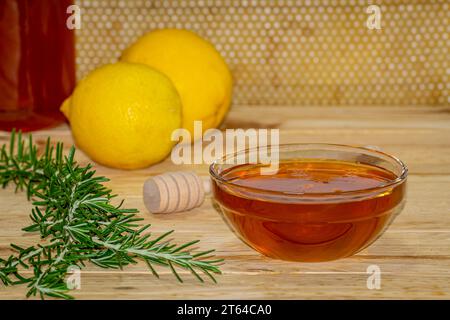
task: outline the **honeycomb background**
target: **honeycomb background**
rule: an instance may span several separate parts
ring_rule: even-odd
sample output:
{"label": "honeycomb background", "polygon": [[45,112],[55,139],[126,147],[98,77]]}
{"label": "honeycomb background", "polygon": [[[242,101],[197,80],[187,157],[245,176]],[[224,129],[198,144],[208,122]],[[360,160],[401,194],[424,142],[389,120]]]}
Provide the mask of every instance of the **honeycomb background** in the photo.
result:
{"label": "honeycomb background", "polygon": [[[213,43],[223,56],[231,68],[235,81],[233,101],[235,105],[290,105],[294,106],[329,105],[419,105],[450,106],[450,65],[449,61],[450,1],[392,0],[369,1],[365,0],[288,0],[282,1],[246,0],[149,1],[141,0],[76,0],[81,9],[81,29],[77,31],[77,52],[78,78],[82,77],[97,66],[116,61],[122,50],[144,33],[159,28],[184,28],[196,32]],[[381,30],[369,30],[366,25],[369,14],[365,11],[371,3],[381,7]]]}

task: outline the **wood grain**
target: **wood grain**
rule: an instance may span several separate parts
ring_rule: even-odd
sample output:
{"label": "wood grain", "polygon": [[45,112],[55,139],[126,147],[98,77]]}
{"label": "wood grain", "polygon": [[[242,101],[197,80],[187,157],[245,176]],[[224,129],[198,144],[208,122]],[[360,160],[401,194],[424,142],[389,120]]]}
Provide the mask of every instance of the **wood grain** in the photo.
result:
{"label": "wood grain", "polygon": [[[175,229],[174,239],[178,242],[200,238],[200,248],[217,248],[217,255],[226,259],[218,284],[199,284],[186,273],[182,273],[186,283],[178,284],[168,270],[161,270],[162,280],[154,279],[142,263],[120,271],[106,271],[91,265],[82,272],[82,288],[73,294],[79,299],[167,299],[256,298],[267,299],[328,298],[332,299],[393,298],[439,298],[450,299],[450,108],[338,107],[308,108],[260,107],[256,118],[255,107],[238,106],[230,112],[224,127],[280,127],[281,142],[323,142],[377,146],[400,157],[410,167],[409,186],[406,207],[382,237],[371,246],[353,257],[332,262],[314,264],[285,262],[268,259],[248,248],[231,233],[211,205],[211,198],[207,199],[202,206],[191,211],[166,215],[152,215],[146,212],[141,195],[143,182],[151,175],[174,170],[194,170],[207,179],[207,165],[178,167],[168,160],[144,170],[123,171],[97,166],[98,173],[111,178],[110,187],[126,200],[126,205],[141,210],[140,216],[153,225],[152,230],[156,235],[169,229]],[[27,224],[31,206],[27,203],[23,194],[15,194],[11,188],[0,191],[0,256],[7,256],[10,242],[26,245],[38,240],[35,235],[25,234],[19,230]],[[54,129],[41,131],[34,134],[37,140],[43,142],[48,135],[65,142],[67,148],[73,141],[66,125]],[[367,290],[367,266],[377,264],[382,270],[381,290]],[[0,299],[23,299],[25,287],[0,288]],[[86,163],[90,160],[79,150],[77,157],[78,162]],[[0,133],[0,144],[8,141],[7,133]]]}

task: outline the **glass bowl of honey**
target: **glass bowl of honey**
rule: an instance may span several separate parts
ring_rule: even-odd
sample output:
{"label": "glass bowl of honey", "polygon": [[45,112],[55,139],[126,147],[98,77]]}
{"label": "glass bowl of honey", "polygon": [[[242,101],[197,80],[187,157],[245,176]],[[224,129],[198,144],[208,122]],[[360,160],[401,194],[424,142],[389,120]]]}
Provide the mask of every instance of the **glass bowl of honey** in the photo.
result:
{"label": "glass bowl of honey", "polygon": [[241,240],[254,249],[271,258],[293,261],[312,262],[328,261],[351,256],[374,242],[386,229],[404,206],[408,169],[402,161],[391,155],[375,150],[361,147],[327,144],[291,144],[278,146],[278,165],[276,170],[267,170],[269,165],[257,161],[251,162],[244,159],[258,159],[257,155],[269,152],[270,146],[250,149],[227,155],[211,164],[210,171],[215,206],[231,229]]}

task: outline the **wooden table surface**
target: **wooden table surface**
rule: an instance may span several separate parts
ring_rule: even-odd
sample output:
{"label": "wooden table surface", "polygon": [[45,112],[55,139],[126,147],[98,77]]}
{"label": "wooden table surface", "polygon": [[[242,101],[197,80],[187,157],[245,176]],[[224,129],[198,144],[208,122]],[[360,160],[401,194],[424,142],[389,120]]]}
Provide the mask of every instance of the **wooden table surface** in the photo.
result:
{"label": "wooden table surface", "polygon": [[[187,273],[182,273],[186,282],[178,284],[168,270],[161,270],[161,279],[155,279],[143,264],[128,267],[123,271],[111,271],[92,266],[87,267],[81,274],[81,289],[72,293],[79,299],[283,299],[324,298],[338,299],[389,298],[450,298],[450,108],[419,107],[317,107],[311,108],[234,106],[225,123],[226,127],[280,128],[281,143],[306,142],[321,142],[378,146],[387,152],[398,156],[408,165],[410,172],[406,207],[380,239],[368,248],[353,257],[325,263],[296,263],[271,260],[250,249],[233,235],[213,208],[209,199],[200,207],[192,211],[167,215],[152,215],[146,212],[141,197],[142,184],[148,176],[171,170],[192,169],[207,177],[207,165],[177,167],[168,160],[147,169],[128,172],[96,166],[98,173],[111,178],[110,187],[124,199],[128,207],[137,207],[146,223],[152,223],[153,232],[160,233],[170,229],[176,229],[174,236],[177,242],[200,239],[200,248],[217,248],[217,255],[226,259],[218,284],[200,284]],[[30,245],[36,241],[36,236],[23,233],[20,229],[29,223],[30,205],[23,194],[14,194],[12,188],[0,191],[0,257],[8,256],[10,243]],[[33,134],[37,141],[44,141],[48,135],[65,142],[67,148],[73,142],[67,125]],[[369,290],[366,284],[368,275],[366,271],[371,264],[381,268],[381,288]],[[5,287],[0,284],[0,299],[23,299],[25,287]],[[90,160],[79,150],[77,160],[85,164]],[[5,143],[8,138],[6,133],[0,133],[0,142]]]}

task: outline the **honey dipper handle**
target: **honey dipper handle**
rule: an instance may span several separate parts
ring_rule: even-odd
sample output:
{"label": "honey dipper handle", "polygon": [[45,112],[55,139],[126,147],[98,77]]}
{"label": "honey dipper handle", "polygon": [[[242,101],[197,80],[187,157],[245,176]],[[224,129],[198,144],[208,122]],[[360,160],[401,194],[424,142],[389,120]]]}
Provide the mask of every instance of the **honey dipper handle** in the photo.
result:
{"label": "honey dipper handle", "polygon": [[177,172],[170,172],[151,177],[144,183],[143,194],[144,203],[148,211],[152,213],[167,213],[185,211],[192,209],[201,205],[205,197],[205,189],[209,193],[209,181],[204,181],[194,172],[189,172],[179,171]]}

